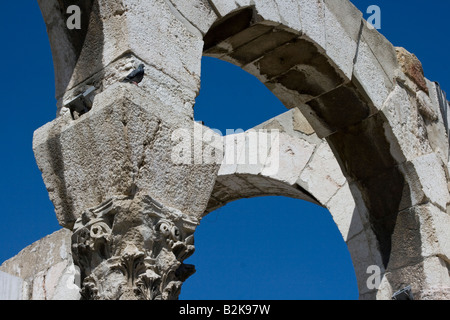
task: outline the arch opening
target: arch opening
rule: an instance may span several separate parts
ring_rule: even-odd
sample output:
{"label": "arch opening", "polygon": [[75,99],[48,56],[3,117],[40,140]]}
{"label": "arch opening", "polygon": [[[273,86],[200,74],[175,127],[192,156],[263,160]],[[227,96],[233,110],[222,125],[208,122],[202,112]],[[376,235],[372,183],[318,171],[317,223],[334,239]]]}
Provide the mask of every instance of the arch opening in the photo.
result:
{"label": "arch opening", "polygon": [[[358,300],[357,281],[349,251],[328,210],[308,202],[285,197],[263,197],[235,201],[211,213],[203,219],[196,231],[196,253],[185,262],[195,264],[197,273],[184,284],[180,297],[181,300],[197,299],[256,299],[260,300],[295,299],[302,300],[315,299]],[[225,264],[227,272],[219,272]]]}
{"label": "arch opening", "polygon": [[[198,271],[194,282],[186,283],[182,291],[181,299],[189,299],[189,292],[197,286],[201,286],[206,297],[219,299],[232,297],[269,299],[273,298],[300,299],[312,299],[325,296],[331,299],[357,299],[358,295],[355,273],[347,246],[329,211],[309,192],[298,184],[291,184],[275,179],[242,173],[235,175],[219,175],[212,198],[216,197],[216,192],[220,193],[220,182],[227,186],[234,179],[249,181],[249,187],[244,189],[242,185],[236,194],[229,193],[229,198],[220,198],[219,205],[212,200],[208,203],[207,213],[196,232],[196,254],[187,262],[196,265]],[[195,119],[204,121],[205,125],[224,131],[229,125],[241,124],[246,129],[286,112],[285,106],[257,79],[238,67],[218,59],[205,57],[203,61],[202,90],[196,102]],[[213,259],[212,253],[201,247],[204,241],[214,241],[213,235],[221,234],[219,242],[223,242],[227,237],[233,237],[233,232],[225,230],[232,224],[233,219],[242,227],[256,223],[251,219],[257,219],[255,210],[258,210],[266,224],[257,220],[256,225],[262,226],[256,237],[263,237],[264,230],[274,228],[275,232],[283,235],[282,224],[305,226],[310,225],[320,229],[319,234],[327,234],[327,240],[320,236],[312,236],[307,244],[279,237],[264,244],[271,255],[263,273],[267,277],[273,273],[275,278],[263,280],[263,276],[249,279],[250,275],[246,273],[251,266],[263,263],[261,254],[251,253],[244,267],[234,264],[235,259],[228,255],[234,253],[230,246],[222,250],[229,250],[226,256],[216,252]],[[251,297],[252,290],[245,289],[247,285],[254,287],[254,281],[262,283],[267,280],[272,283],[279,295],[266,291]],[[226,275],[213,275],[213,263],[231,263],[235,270]],[[226,112],[232,115],[229,119],[214,112],[212,101],[220,103],[227,99],[233,102],[226,104]],[[309,270],[297,278],[293,275],[288,276],[289,267],[294,275],[297,271],[299,259],[305,260],[305,268]],[[337,263],[338,267],[330,266],[328,271],[325,262],[329,249],[336,257],[331,264]],[[234,91],[251,92],[251,104]],[[276,261],[281,259],[286,263],[281,266],[282,274],[276,276]],[[226,277],[237,278],[226,285],[219,283]],[[322,140],[310,134],[309,139],[319,145]],[[279,227],[272,226],[275,222],[266,222],[271,219],[281,221]],[[240,233],[239,238],[252,237],[250,230],[247,234]],[[320,266],[321,273],[306,274]],[[247,244],[237,251],[252,251]],[[216,223],[219,219],[225,219],[223,228]],[[231,294],[226,297],[227,291],[240,291],[237,295]],[[289,290],[280,292],[287,282]],[[308,215],[296,214],[305,209]],[[341,286],[346,293],[334,289]],[[290,252],[285,258],[280,257],[283,253]],[[220,246],[209,242],[208,247]],[[308,252],[315,252],[308,259]],[[292,257],[295,252],[300,252],[298,256]],[[243,122],[249,118],[253,123]],[[283,247],[282,251],[277,251],[277,247]],[[206,236],[201,232],[204,226]],[[331,283],[327,277],[334,277]],[[235,123],[236,114],[240,115]],[[279,211],[284,211],[278,218]],[[239,219],[238,214],[244,216]],[[258,246],[257,251],[263,248]]]}
{"label": "arch opening", "polygon": [[[305,34],[288,27],[282,23],[266,20],[252,7],[239,9],[216,21],[205,36],[204,55],[214,57],[233,63],[256,77],[289,109],[298,109],[319,137],[327,141],[340,165],[343,173],[362,195],[363,201],[369,212],[370,227],[376,235],[384,269],[388,264],[391,253],[391,239],[396,224],[399,208],[408,207],[408,196],[403,193],[408,187],[397,161],[391,154],[392,142],[388,140],[385,115],[379,111],[352,69],[345,68],[336,56],[328,53],[328,49]],[[348,25],[342,26],[342,39],[352,38],[355,48],[352,66],[360,60],[358,46],[365,26],[362,17],[355,15],[354,26],[349,30]],[[388,177],[389,184],[385,185]]]}

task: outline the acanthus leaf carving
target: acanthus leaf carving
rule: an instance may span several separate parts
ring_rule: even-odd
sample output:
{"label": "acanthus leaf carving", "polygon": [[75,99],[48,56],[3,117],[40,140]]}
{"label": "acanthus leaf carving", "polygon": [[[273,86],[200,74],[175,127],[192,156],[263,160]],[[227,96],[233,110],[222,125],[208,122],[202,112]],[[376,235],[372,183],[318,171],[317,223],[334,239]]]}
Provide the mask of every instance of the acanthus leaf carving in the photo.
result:
{"label": "acanthus leaf carving", "polygon": [[177,299],[184,281],[195,272],[195,267],[182,262],[195,251],[193,234],[198,223],[176,209],[165,207],[148,196],[130,198],[126,197],[115,197],[104,202],[100,206],[86,210],[76,222],[73,232],[72,241],[72,250],[75,264],[80,267],[82,282],[82,298],[95,300],[108,299],[134,299],[157,300]]}

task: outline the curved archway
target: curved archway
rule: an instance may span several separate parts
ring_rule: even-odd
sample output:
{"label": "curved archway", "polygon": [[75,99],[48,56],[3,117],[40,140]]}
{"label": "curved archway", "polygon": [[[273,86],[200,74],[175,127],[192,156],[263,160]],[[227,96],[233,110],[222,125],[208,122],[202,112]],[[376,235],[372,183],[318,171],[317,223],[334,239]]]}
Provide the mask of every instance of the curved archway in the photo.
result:
{"label": "curved archway", "polygon": [[[121,97],[133,97],[137,105],[146,105],[155,117],[171,119],[168,127],[191,124],[193,100],[199,88],[200,59],[203,53],[234,63],[257,77],[289,108],[300,111],[320,138],[325,139],[336,158],[348,183],[346,189],[352,204],[366,219],[362,222],[365,247],[358,252],[365,255],[369,252],[370,259],[356,259],[362,270],[373,262],[381,268],[385,287],[359,292],[362,298],[390,298],[392,292],[411,282],[414,291],[420,295],[434,294],[436,284],[426,276],[426,272],[449,258],[448,248],[440,243],[436,245],[423,235],[429,229],[438,230],[438,221],[443,220],[450,200],[447,183],[447,160],[438,149],[436,142],[441,143],[445,134],[435,135],[432,142],[427,136],[427,130],[442,129],[443,122],[436,91],[437,86],[424,78],[420,64],[411,54],[395,47],[362,19],[362,14],[349,1],[333,0],[307,1],[210,0],[192,8],[182,1],[175,0],[146,3],[144,8],[129,0],[130,10],[104,4],[99,8],[105,25],[87,34],[84,48],[94,44],[100,38],[106,36],[115,44],[107,50],[94,53],[87,58],[102,62],[102,71],[84,69],[82,64],[74,68],[79,82],[100,75],[100,92],[106,101],[116,95],[116,81],[129,62],[141,61],[150,67],[150,76],[140,91],[122,87]],[[197,218],[203,211],[207,192],[202,189],[201,200],[191,209],[192,197],[168,197],[169,204],[182,210],[192,209],[189,213]],[[194,174],[195,169],[178,172],[178,179],[156,189],[140,180],[144,189],[160,195],[167,186],[175,189],[187,172]],[[76,203],[78,209],[87,207],[82,194],[69,190],[69,194],[62,194]],[[59,205],[58,212],[63,222],[67,214],[60,193],[52,193],[52,200]],[[213,184],[214,174],[209,171],[201,175],[205,185]],[[43,148],[41,166],[52,179],[56,174],[44,166],[47,149]],[[147,39],[142,39],[142,25],[154,31]],[[128,166],[126,170],[140,170],[141,161]],[[42,134],[37,141],[42,147],[49,135]],[[195,184],[189,184],[190,196],[196,191]],[[124,184],[119,194],[129,192],[130,188]],[[155,106],[161,103],[167,107],[163,112]],[[147,95],[155,96],[155,101],[148,103]],[[93,195],[87,194],[92,203],[98,200]],[[53,180],[47,179],[46,184],[53,186]],[[65,159],[65,165],[70,168],[70,160]],[[117,16],[126,23],[117,23]],[[88,177],[81,182],[89,185]],[[81,185],[77,179],[72,185]],[[64,129],[56,126],[57,133]],[[290,188],[295,183],[287,181]],[[165,115],[170,110],[171,117]]]}
{"label": "curved archway", "polygon": [[[404,187],[404,181],[390,153],[391,147],[384,134],[383,116],[377,113],[376,102],[372,101],[353,71],[353,62],[358,61],[356,50],[364,25],[357,11],[350,7],[346,8],[354,19],[359,19],[360,24],[340,25],[345,36],[339,40],[346,42],[346,50],[355,47],[350,55],[329,43],[322,43],[304,33],[299,33],[282,23],[264,19],[257,6],[240,8],[217,20],[205,36],[205,54],[233,63],[255,76],[271,90],[294,113],[300,111],[304,122],[311,126],[318,139],[326,139],[341,165],[346,180],[353,182],[344,187],[347,209],[335,216],[345,240],[359,234],[361,239],[352,239],[348,242],[354,261],[359,261],[356,266],[361,296],[373,294],[367,286],[367,267],[371,265],[387,267],[391,250],[391,235],[395,226],[396,214]],[[267,194],[263,189],[272,182],[263,178],[263,188],[259,187],[246,193],[239,190],[230,191],[226,186],[225,199],[217,199],[223,192],[223,177],[220,173],[216,186],[220,186],[218,191],[213,191],[210,203],[228,203],[229,199]],[[293,186],[296,192],[300,189],[301,197],[321,203],[310,190],[306,190],[294,180],[289,182],[283,177],[276,177],[286,186]],[[236,169],[232,174],[233,178],[225,178],[227,182],[238,179],[245,182],[236,184],[235,190],[249,183],[248,189],[257,186],[259,182],[248,183],[248,177],[242,179],[243,173]],[[297,156],[293,161],[282,165],[287,170],[298,170],[291,165],[303,167]],[[391,180],[389,186],[381,189],[378,180],[384,180],[387,174]],[[275,194],[287,191],[272,185],[267,189]],[[371,172],[367,169],[372,161],[382,164]],[[376,200],[384,192],[390,194],[382,201]],[[260,180],[260,173],[252,172],[253,176]],[[374,209],[378,217],[367,214]],[[346,67],[351,55],[351,69]],[[336,10],[341,15],[341,8],[326,8]],[[333,59],[336,49],[341,52]],[[373,234],[369,224],[373,227],[376,239]],[[290,151],[291,142],[286,142]],[[366,188],[361,195],[361,186]],[[387,82],[383,86],[388,84],[390,80],[380,79]],[[314,171],[313,175],[321,175]],[[307,186],[314,188],[314,184]]]}
{"label": "curved archway", "polygon": [[327,209],[304,201],[283,197],[265,197],[261,198],[242,199],[229,204],[211,213],[203,219],[196,231],[196,253],[186,261],[195,265],[198,273],[185,283],[181,292],[180,299],[204,299],[293,300],[316,299],[351,300],[358,299],[358,289],[351,258],[346,245]]}
{"label": "curved archway", "polygon": [[[216,299],[233,297],[253,299],[312,299],[316,298],[337,299],[355,299],[358,295],[355,273],[343,235],[347,238],[347,230],[340,233],[330,213],[307,189],[312,190],[325,203],[335,194],[338,184],[345,184],[345,178],[334,173],[332,169],[340,171],[325,142],[318,150],[322,166],[329,166],[323,179],[314,181],[317,186],[308,186],[313,166],[303,175],[304,188],[298,184],[292,186],[276,177],[260,176],[255,172],[239,170],[231,171],[223,165],[207,209],[210,213],[202,221],[196,233],[197,254],[189,259],[199,271],[195,280],[183,288],[181,299],[189,298],[192,290],[201,285],[204,297]],[[238,128],[251,129],[257,124],[256,128],[275,129],[295,135],[308,137],[309,142],[319,144],[323,142],[312,132],[300,132],[308,125],[295,110],[289,112],[267,88],[261,85],[260,81],[241,69],[215,58],[203,58],[202,89],[195,106],[195,119],[204,119],[206,125],[226,133],[226,128]],[[229,274],[215,274],[215,264],[230,264]],[[202,244],[209,241],[208,247],[217,248],[215,256]],[[309,154],[311,144],[307,144],[302,152]],[[297,121],[289,132],[289,120]],[[232,116],[227,118],[223,113],[223,107]],[[292,198],[274,197],[269,195],[284,195]],[[212,109],[211,101],[217,102]],[[231,231],[233,224],[237,230]],[[246,251],[250,256],[244,257]],[[290,119],[294,113],[295,119]],[[240,258],[236,258],[237,251]]]}

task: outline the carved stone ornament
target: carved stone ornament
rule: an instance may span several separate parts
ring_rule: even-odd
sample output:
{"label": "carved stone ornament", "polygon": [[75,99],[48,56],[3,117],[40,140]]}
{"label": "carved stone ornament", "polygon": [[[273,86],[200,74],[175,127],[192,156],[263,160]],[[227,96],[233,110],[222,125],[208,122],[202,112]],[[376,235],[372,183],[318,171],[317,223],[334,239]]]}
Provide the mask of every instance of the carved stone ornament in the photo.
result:
{"label": "carved stone ornament", "polygon": [[126,197],[115,197],[94,208],[86,210],[76,222],[73,230],[72,243],[72,251],[75,264],[81,269],[81,291],[82,299],[92,300],[131,299],[146,300],[169,300],[178,299],[182,284],[187,278],[195,272],[194,266],[182,263],[195,251],[193,233],[199,223],[177,210],[165,207],[148,196],[132,198]]}

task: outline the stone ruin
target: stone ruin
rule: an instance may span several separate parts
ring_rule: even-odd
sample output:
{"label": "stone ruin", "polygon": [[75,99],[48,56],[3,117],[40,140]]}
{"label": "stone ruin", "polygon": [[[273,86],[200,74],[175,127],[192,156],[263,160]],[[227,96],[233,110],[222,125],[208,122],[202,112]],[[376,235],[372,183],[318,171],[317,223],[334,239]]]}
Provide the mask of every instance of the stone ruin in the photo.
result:
{"label": "stone ruin", "polygon": [[[409,286],[414,299],[450,299],[449,132],[449,105],[438,83],[425,78],[420,61],[405,49],[395,47],[362,18],[362,13],[347,0],[89,0],[77,1],[82,13],[80,29],[68,29],[66,23],[69,0],[38,0],[50,39],[56,79],[57,118],[35,131],[33,142],[35,157],[62,229],[26,248],[1,266],[1,294],[4,299],[177,299],[183,282],[195,271],[194,266],[182,262],[194,252],[194,233],[202,218],[210,212],[236,199],[269,195],[280,195],[310,201],[328,209],[348,246],[357,278],[360,299],[391,299],[396,292]],[[265,160],[254,163],[217,161],[174,161],[174,134],[182,131],[192,149],[191,157],[215,154],[226,159],[228,150],[239,157],[252,154],[249,144],[255,130],[224,138],[193,119],[193,107],[200,88],[201,60],[203,55],[219,58],[239,66],[259,79],[283,102],[289,111],[258,126],[267,145],[259,150]],[[140,63],[145,64],[146,76],[139,86],[119,82]],[[375,287],[367,284],[371,265],[379,267],[381,280]],[[276,139],[266,136],[277,131]]]}

